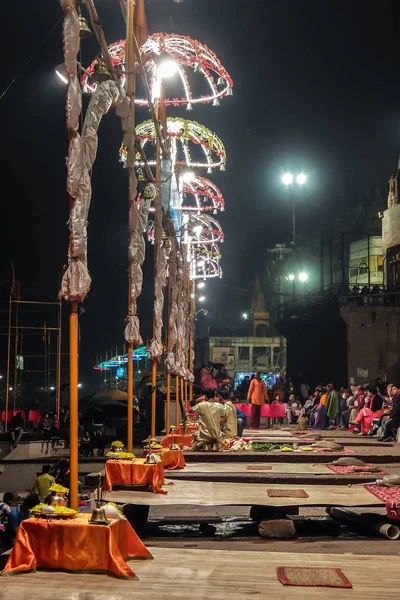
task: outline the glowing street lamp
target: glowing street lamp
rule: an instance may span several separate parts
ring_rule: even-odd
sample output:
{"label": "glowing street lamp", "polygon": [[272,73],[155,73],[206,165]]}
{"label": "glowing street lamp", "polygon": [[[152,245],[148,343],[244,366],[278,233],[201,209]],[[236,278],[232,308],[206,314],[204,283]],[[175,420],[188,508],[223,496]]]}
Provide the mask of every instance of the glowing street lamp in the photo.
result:
{"label": "glowing street lamp", "polygon": [[[292,196],[292,240],[293,252],[292,256],[293,270],[296,271],[296,213],[295,194],[291,190]],[[295,181],[298,186],[303,186],[307,180],[307,176],[302,172],[298,173],[295,177],[291,172],[286,172],[282,177],[282,182],[287,188],[291,187],[294,182]],[[293,282],[293,295],[295,295],[295,274],[290,274],[288,278]],[[308,279],[308,275],[304,273],[299,274],[299,280],[303,282]],[[305,276],[305,279],[301,279],[300,275]]]}
{"label": "glowing street lamp", "polygon": [[299,281],[302,282],[306,282],[308,279],[309,278],[308,273],[304,272],[300,272],[298,276]]}
{"label": "glowing street lamp", "polygon": [[297,174],[296,181],[298,185],[303,185],[306,183],[307,179],[306,175],[303,173]]}
{"label": "glowing street lamp", "polygon": [[292,184],[293,182],[293,175],[290,173],[285,173],[282,177],[282,182],[287,186]]}

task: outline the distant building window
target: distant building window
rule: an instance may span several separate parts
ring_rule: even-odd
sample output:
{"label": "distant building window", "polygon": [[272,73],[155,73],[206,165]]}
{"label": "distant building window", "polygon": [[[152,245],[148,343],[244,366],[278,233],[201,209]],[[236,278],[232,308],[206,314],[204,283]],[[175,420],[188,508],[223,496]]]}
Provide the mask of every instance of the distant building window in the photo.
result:
{"label": "distant building window", "polygon": [[239,347],[238,358],[239,361],[249,361],[250,357],[250,350],[249,346],[245,346],[243,347]]}
{"label": "distant building window", "polygon": [[270,362],[271,351],[270,347],[253,347],[253,367],[262,369],[269,368]]}
{"label": "distant building window", "polygon": [[266,325],[265,324],[261,324],[257,326],[256,329],[255,334],[256,332],[256,337],[267,337],[268,335],[268,329]]}
{"label": "distant building window", "polygon": [[368,267],[360,267],[359,269],[359,273],[360,275],[367,274],[368,272]]}

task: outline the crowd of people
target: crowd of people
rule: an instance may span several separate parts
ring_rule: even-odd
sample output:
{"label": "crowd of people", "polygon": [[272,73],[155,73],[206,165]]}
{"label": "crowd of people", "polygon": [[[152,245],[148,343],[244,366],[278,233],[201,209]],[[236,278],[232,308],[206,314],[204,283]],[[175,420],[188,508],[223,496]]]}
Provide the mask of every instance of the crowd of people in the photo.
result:
{"label": "crowd of people", "polygon": [[[230,394],[230,403],[235,406],[238,397],[248,401],[251,405],[250,429],[260,429],[261,409],[264,404],[272,405],[277,404],[283,405],[285,417],[277,420],[281,423],[298,424],[302,429],[311,428],[317,430],[340,428],[362,436],[376,436],[379,442],[395,441],[400,423],[400,387],[396,384],[387,384],[379,379],[368,384],[337,389],[333,383],[317,386],[313,391],[303,379],[297,386],[289,378],[276,380],[274,385],[268,389],[259,372],[255,372],[252,376],[245,376],[235,392]],[[224,387],[229,380],[223,368],[212,363],[202,366],[200,372],[200,381],[203,394],[202,398],[212,402],[224,402]],[[239,437],[246,423],[246,416],[241,412],[238,433]]]}
{"label": "crowd of people", "polygon": [[396,384],[386,384],[380,380],[372,382],[363,386],[353,386],[337,389],[332,383],[316,387],[312,392],[306,383],[302,383],[296,388],[290,380],[282,385],[278,380],[271,390],[267,388],[257,372],[249,383],[247,398],[252,403],[251,414],[251,428],[258,429],[260,425],[260,408],[265,403],[284,403],[287,424],[297,424],[304,429],[308,427],[316,430],[335,429],[348,430],[361,436],[376,436],[380,442],[389,442],[395,440],[400,423],[400,387]]}

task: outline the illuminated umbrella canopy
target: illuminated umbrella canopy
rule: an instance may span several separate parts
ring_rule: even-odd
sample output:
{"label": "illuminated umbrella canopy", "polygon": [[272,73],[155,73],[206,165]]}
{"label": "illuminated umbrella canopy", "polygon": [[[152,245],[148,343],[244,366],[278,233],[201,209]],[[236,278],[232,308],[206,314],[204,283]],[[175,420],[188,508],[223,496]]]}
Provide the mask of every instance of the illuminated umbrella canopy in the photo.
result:
{"label": "illuminated umbrella canopy", "polygon": [[[221,226],[216,219],[208,215],[196,215],[185,213],[184,212],[182,222],[182,228],[181,232],[177,232],[178,236],[182,233],[182,242],[191,246],[206,245],[214,245],[217,243],[223,242],[224,236]],[[154,223],[151,223],[148,229],[148,237],[149,241],[154,242]]]}
{"label": "illuminated umbrella canopy", "polygon": [[[174,166],[185,166],[191,168],[206,168],[209,174],[213,169],[218,168],[225,171],[226,159],[226,154],[224,145],[218,136],[204,126],[196,122],[180,118],[168,117],[167,122],[167,137],[170,144],[172,162]],[[140,124],[136,128],[136,135],[145,153],[150,166],[156,166],[156,133],[154,123],[151,119]],[[120,150],[121,161],[126,162],[126,149],[123,145]],[[138,156],[137,166],[143,166],[140,161]]]}
{"label": "illuminated umbrella canopy", "polygon": [[179,187],[181,198],[181,206],[177,208],[183,211],[210,212],[215,213],[219,211],[224,211],[225,207],[225,203],[222,195],[219,189],[213,182],[190,171],[186,171],[181,176],[179,182]]}
{"label": "illuminated umbrella canopy", "polygon": [[220,278],[222,277],[222,269],[220,263],[221,254],[217,244],[208,245],[199,243],[201,244],[191,245],[188,247],[189,253],[190,275],[191,280],[201,279]]}
{"label": "illuminated umbrella canopy", "polygon": [[[184,106],[190,111],[193,104],[204,103],[212,103],[216,107],[223,96],[232,95],[233,81],[214,53],[205,45],[189,37],[174,34],[156,33],[149,37],[140,49],[142,60],[145,65],[149,80],[150,88],[154,97],[154,88],[157,84],[157,72],[158,56],[169,56],[176,64],[176,75],[172,78],[164,78],[165,98],[165,105]],[[125,85],[125,39],[110,45],[108,49],[113,65],[120,74],[121,85]],[[91,78],[97,59],[88,68],[82,78],[82,82],[84,91],[91,93],[96,89],[96,84]],[[193,72],[203,75],[204,85],[200,86],[198,80],[191,85],[187,74]],[[148,102],[145,98],[140,98],[137,89],[135,103],[142,106],[147,106]],[[182,97],[175,97],[177,83]],[[170,91],[174,92],[171,97]]]}
{"label": "illuminated umbrella canopy", "polygon": [[216,219],[208,215],[196,215],[184,213],[183,218],[183,242],[191,245],[195,245],[199,243],[208,245],[223,242],[224,236],[221,226]]}

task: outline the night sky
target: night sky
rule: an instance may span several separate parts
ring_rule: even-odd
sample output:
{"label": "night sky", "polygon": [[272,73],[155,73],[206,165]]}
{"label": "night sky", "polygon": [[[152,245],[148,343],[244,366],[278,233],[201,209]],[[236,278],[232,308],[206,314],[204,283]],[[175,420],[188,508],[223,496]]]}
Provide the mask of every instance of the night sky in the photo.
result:
{"label": "night sky", "polygon": [[[233,288],[251,289],[257,272],[264,281],[267,249],[277,243],[290,241],[290,204],[279,179],[285,169],[302,170],[310,177],[305,195],[298,198],[299,231],[313,232],[312,223],[323,221],[329,224],[335,214],[374,184],[381,190],[384,210],[388,178],[396,166],[400,131],[400,86],[398,48],[400,10],[398,2],[391,1],[249,0],[146,0],[149,32],[165,31],[188,35],[208,45],[218,56],[234,80],[234,97],[225,98],[217,109],[207,105],[181,116],[194,119],[212,129],[225,143],[228,159],[226,172],[211,176],[224,194],[227,210],[220,218],[227,239],[222,246],[224,278],[207,286],[208,323],[216,323],[223,309],[228,324],[236,323],[242,310],[249,310],[250,294]],[[65,158],[67,151],[65,120],[65,89],[54,75],[53,67],[63,61],[61,32],[62,12],[57,1],[36,2],[7,3],[2,8],[2,65],[1,90],[5,89],[58,20],[58,25],[0,102],[2,142],[2,181],[0,301],[9,300],[10,262],[14,259],[23,299],[55,299],[61,267],[66,263],[68,236],[68,200],[65,190]],[[98,154],[93,173],[93,193],[88,234],[89,269],[93,281],[81,322],[81,373],[89,377],[97,354],[123,343],[123,322],[126,312],[127,176],[117,158],[121,136],[120,123],[111,112],[101,123]],[[109,43],[125,36],[118,0],[97,0],[96,5]],[[150,335],[151,308],[151,282],[148,277],[140,308],[144,321],[144,336]],[[82,64],[88,65],[98,50],[94,38],[82,44]],[[1,338],[0,371],[5,372],[4,356],[5,338]],[[1,312],[2,328],[6,323],[6,313]]]}

